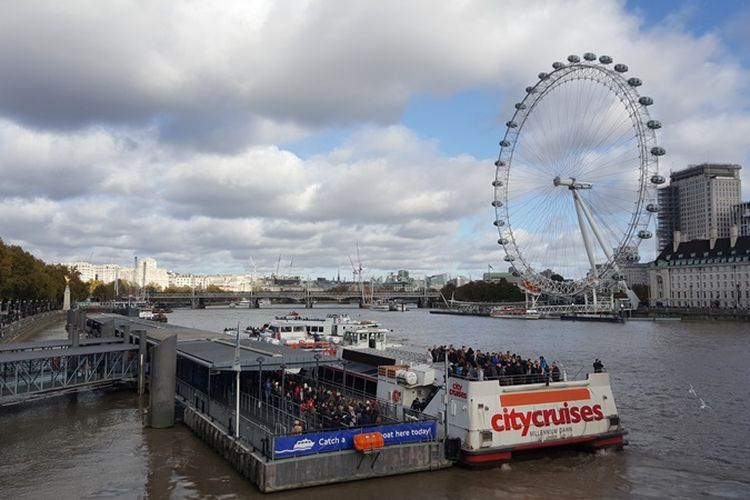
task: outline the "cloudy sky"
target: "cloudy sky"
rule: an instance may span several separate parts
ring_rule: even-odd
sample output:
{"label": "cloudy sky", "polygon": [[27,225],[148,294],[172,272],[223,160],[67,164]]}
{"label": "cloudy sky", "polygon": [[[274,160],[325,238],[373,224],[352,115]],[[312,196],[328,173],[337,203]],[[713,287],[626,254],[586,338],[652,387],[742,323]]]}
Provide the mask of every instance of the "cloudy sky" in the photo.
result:
{"label": "cloudy sky", "polygon": [[138,1],[82,2],[0,2],[0,235],[6,243],[19,244],[49,262],[79,260],[129,264],[135,255],[156,257],[161,267],[184,272],[271,272],[282,254],[281,272],[315,276],[350,275],[357,244],[366,275],[406,268],[418,275],[446,272],[478,275],[490,265],[503,268],[491,204],[497,145],[515,104],[552,62],[587,51],[610,55],[644,81],[642,92],[655,98],[650,114],[664,123],[658,142],[669,152],[660,166],[666,172],[704,161],[742,163],[745,200],[750,194],[750,5],[741,1],[528,1],[266,1],[210,2]]}

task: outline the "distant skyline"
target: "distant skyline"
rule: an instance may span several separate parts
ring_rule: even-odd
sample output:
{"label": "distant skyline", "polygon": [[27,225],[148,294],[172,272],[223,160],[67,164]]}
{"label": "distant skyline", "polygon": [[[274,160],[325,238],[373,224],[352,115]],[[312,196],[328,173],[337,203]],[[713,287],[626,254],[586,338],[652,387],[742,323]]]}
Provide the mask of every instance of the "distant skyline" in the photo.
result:
{"label": "distant skyline", "polygon": [[357,245],[365,277],[407,268],[414,276],[439,273],[480,276],[490,263],[498,272],[507,270],[493,225],[492,192],[497,145],[515,104],[540,71],[551,71],[551,62],[589,51],[626,63],[655,100],[650,114],[664,124],[657,137],[668,153],[660,165],[664,175],[700,162],[742,164],[743,200],[750,199],[750,4],[742,1],[486,1],[437,4],[428,1],[398,2],[289,1],[197,3],[159,2],[0,2],[0,239],[20,246],[49,262],[132,263],[134,256],[155,258],[161,267],[184,273],[218,274],[269,273],[279,268],[304,276],[351,276],[350,256],[357,265]]}

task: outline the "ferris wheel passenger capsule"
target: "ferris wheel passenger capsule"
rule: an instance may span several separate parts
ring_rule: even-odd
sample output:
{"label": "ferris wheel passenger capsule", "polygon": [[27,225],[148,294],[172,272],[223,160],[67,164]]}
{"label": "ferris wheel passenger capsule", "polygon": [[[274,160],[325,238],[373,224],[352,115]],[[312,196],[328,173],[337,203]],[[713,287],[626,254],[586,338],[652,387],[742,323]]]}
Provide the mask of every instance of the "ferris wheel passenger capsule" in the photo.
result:
{"label": "ferris wheel passenger capsule", "polygon": [[509,121],[505,123],[508,128],[515,128],[517,127],[517,123],[514,121]]}
{"label": "ferris wheel passenger capsule", "polygon": [[626,260],[630,262],[637,262],[640,260],[640,256],[637,254],[629,254],[628,256],[627,254]]}
{"label": "ferris wheel passenger capsule", "polygon": [[505,184],[502,183],[504,182],[500,180],[495,180],[492,182],[492,186],[495,187],[501,187]]}
{"label": "ferris wheel passenger capsule", "polygon": [[492,206],[496,208],[499,208],[503,206],[503,205],[502,201],[498,200],[494,200],[492,203]]}
{"label": "ferris wheel passenger capsule", "polygon": [[587,61],[595,61],[597,58],[595,54],[590,52],[587,52],[583,54],[583,58]]}
{"label": "ferris wheel passenger capsule", "polygon": [[611,64],[613,61],[614,60],[610,57],[611,56],[603,55],[599,57],[599,62],[602,64]]}
{"label": "ferris wheel passenger capsule", "polygon": [[497,167],[501,167],[506,165],[506,163],[505,162],[501,160],[498,160],[493,164]]}
{"label": "ferris wheel passenger capsule", "polygon": [[575,55],[569,55],[567,59],[570,63],[579,63],[580,61],[580,60],[579,56]]}
{"label": "ferris wheel passenger capsule", "polygon": [[666,150],[662,147],[656,146],[651,149],[651,154],[655,156],[662,156],[666,154]]}
{"label": "ferris wheel passenger capsule", "polygon": [[657,213],[659,211],[659,207],[657,204],[651,203],[646,206],[646,210],[649,212],[653,213]]}
{"label": "ferris wheel passenger capsule", "polygon": [[515,104],[515,108],[518,110],[522,110],[526,109],[526,105],[525,104],[521,102],[522,103],[517,103]]}
{"label": "ferris wheel passenger capsule", "polygon": [[508,244],[509,240],[506,238],[499,238],[497,241],[498,244],[504,246]]}
{"label": "ferris wheel passenger capsule", "polygon": [[653,184],[655,184],[659,185],[665,183],[666,181],[665,177],[660,175],[654,175],[650,179]]}
{"label": "ferris wheel passenger capsule", "polygon": [[508,140],[504,139],[499,143],[500,146],[505,148],[510,146],[510,142]]}
{"label": "ferris wheel passenger capsule", "polygon": [[627,80],[628,84],[632,87],[637,87],[642,85],[642,83],[641,79],[634,77]]}
{"label": "ferris wheel passenger capsule", "polygon": [[644,106],[648,106],[653,104],[653,102],[654,102],[652,98],[647,96],[643,96],[639,98],[639,103]]}
{"label": "ferris wheel passenger capsule", "polygon": [[538,78],[541,80],[545,80],[549,76],[547,72],[541,72],[538,74]]}
{"label": "ferris wheel passenger capsule", "polygon": [[624,73],[628,71],[628,66],[624,64],[620,63],[614,66],[615,71],[619,72],[620,73]]}
{"label": "ferris wheel passenger capsule", "polygon": [[662,125],[660,121],[656,120],[650,120],[646,123],[648,128],[653,130],[660,129]]}
{"label": "ferris wheel passenger capsule", "polygon": [[527,86],[525,89],[525,90],[527,94],[531,94],[536,93],[536,88],[532,86]]}
{"label": "ferris wheel passenger capsule", "polygon": [[564,63],[557,61],[552,64],[553,69],[557,70],[562,68],[566,65]]}
{"label": "ferris wheel passenger capsule", "polygon": [[508,262],[513,262],[515,259],[515,257],[511,255],[506,255],[504,258],[505,261]]}
{"label": "ferris wheel passenger capsule", "polygon": [[[501,227],[505,225],[505,221],[500,219],[496,220],[492,223],[497,227]],[[494,203],[493,201],[493,206],[495,206]]]}
{"label": "ferris wheel passenger capsule", "polygon": [[652,231],[644,230],[640,230],[638,233],[638,237],[642,239],[649,239],[653,236],[651,232]]}

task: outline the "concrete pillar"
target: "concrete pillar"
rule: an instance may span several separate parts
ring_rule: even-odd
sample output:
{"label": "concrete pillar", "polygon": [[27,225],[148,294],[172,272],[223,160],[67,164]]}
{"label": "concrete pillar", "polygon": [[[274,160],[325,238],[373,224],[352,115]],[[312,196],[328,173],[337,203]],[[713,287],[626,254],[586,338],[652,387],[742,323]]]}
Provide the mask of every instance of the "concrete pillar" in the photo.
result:
{"label": "concrete pillar", "polygon": [[71,347],[78,347],[80,338],[81,324],[85,325],[86,317],[84,312],[79,309],[74,311],[73,319],[73,323],[69,325],[68,333],[68,337],[71,343]]}
{"label": "concrete pillar", "polygon": [[174,416],[176,373],[176,356],[177,336],[173,335],[165,339],[152,349],[150,383],[149,426],[156,429],[172,427],[174,423]]}
{"label": "concrete pillar", "polygon": [[114,319],[108,320],[104,322],[101,326],[101,338],[115,338],[115,330]]}
{"label": "concrete pillar", "polygon": [[67,310],[66,330],[68,333],[68,339],[71,340],[71,332],[77,323],[77,314],[78,310]]}

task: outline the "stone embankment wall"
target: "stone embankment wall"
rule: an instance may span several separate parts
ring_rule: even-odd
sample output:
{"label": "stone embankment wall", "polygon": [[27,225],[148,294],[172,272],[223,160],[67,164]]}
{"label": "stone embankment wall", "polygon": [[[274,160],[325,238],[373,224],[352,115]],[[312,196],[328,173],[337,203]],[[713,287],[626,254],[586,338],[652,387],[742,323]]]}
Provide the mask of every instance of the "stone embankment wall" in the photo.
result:
{"label": "stone embankment wall", "polygon": [[684,320],[725,321],[750,321],[750,310],[742,309],[697,308],[643,308],[633,313],[633,317],[648,317],[653,318],[674,317],[678,317]]}
{"label": "stone embankment wall", "polygon": [[451,466],[451,462],[444,460],[441,442],[421,443],[391,446],[367,455],[363,455],[354,451],[322,454],[274,461],[268,461],[260,454],[238,443],[202,415],[187,406],[184,411],[184,423],[197,435],[230,463],[235,469],[252,482],[263,492],[269,492],[285,490],[414,472],[435,470]]}
{"label": "stone embankment wall", "polygon": [[183,421],[192,431],[234,467],[238,472],[258,486],[261,491],[265,491],[263,464],[263,457],[230,437],[216,425],[189,406],[184,406]]}
{"label": "stone embankment wall", "polygon": [[27,340],[31,337],[45,330],[59,325],[65,321],[66,315],[63,311],[49,311],[24,318],[4,327],[0,331],[0,343],[18,342]]}

